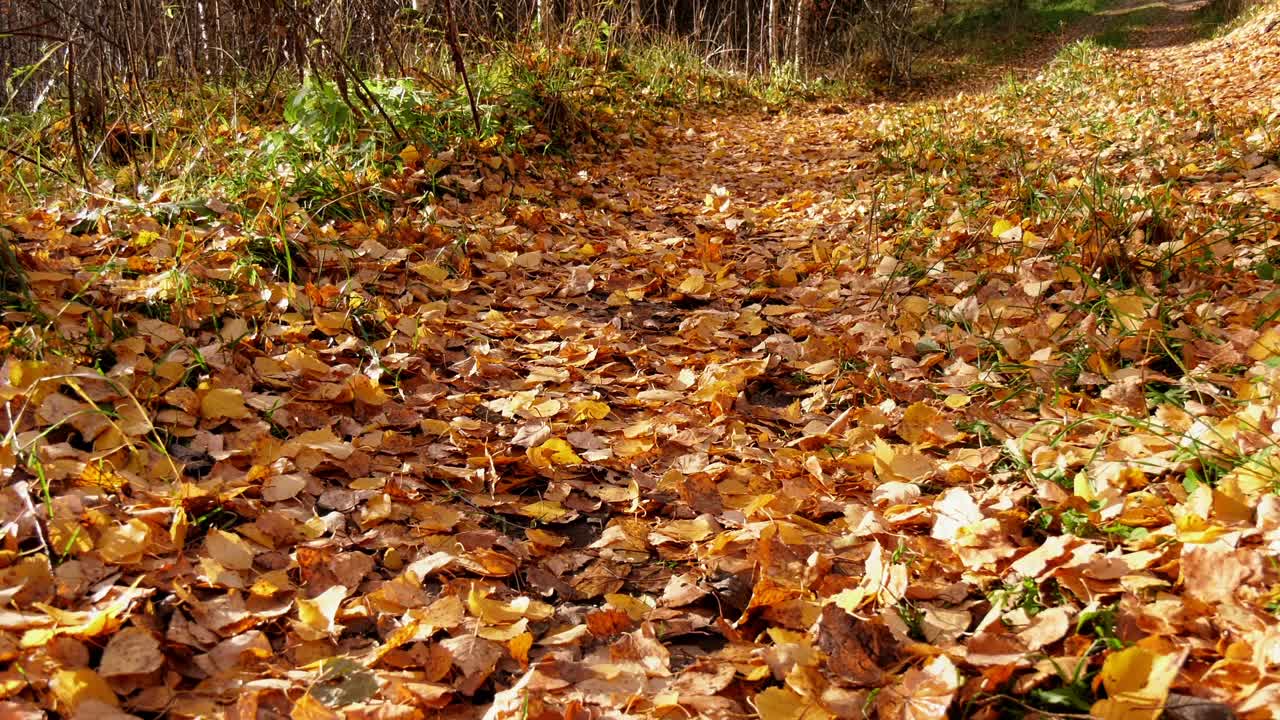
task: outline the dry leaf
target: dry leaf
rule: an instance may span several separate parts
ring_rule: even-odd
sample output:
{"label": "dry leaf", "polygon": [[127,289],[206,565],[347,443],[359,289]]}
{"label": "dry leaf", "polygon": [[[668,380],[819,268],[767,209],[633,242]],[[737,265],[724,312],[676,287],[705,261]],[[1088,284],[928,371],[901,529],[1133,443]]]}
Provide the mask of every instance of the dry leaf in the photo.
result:
{"label": "dry leaf", "polygon": [[99,674],[105,677],[142,674],[153,672],[163,665],[164,659],[158,638],[149,630],[134,626],[122,630],[112,636],[103,652],[99,667]]}

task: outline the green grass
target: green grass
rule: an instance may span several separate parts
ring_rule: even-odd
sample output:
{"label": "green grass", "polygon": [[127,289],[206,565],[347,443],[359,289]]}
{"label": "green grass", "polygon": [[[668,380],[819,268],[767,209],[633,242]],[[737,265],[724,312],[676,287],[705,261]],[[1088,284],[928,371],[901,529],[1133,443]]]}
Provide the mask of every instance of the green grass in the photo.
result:
{"label": "green grass", "polygon": [[1263,2],[1251,2],[1247,0],[1212,0],[1199,10],[1196,17],[1197,32],[1203,37],[1219,37],[1232,31],[1257,15],[1267,4]]}
{"label": "green grass", "polygon": [[1127,12],[1110,15],[1107,27],[1095,36],[1096,42],[1100,45],[1112,48],[1123,48],[1131,45],[1131,37],[1134,30],[1150,24],[1156,20],[1163,11],[1163,7],[1155,4],[1136,8]]}
{"label": "green grass", "polygon": [[1032,0],[1020,5],[1009,2],[993,2],[989,0],[972,0],[958,3],[944,16],[936,18],[926,26],[925,35],[936,39],[948,51],[956,51],[969,54],[980,62],[997,62],[1022,52],[1031,44],[1042,41],[1042,36],[1063,32],[1068,27],[1095,15],[1109,6],[1112,0]]}
{"label": "green grass", "polygon": [[[582,25],[553,45],[529,38],[499,45],[471,57],[469,72],[480,114],[477,128],[462,81],[445,55],[424,57],[415,77],[348,79],[345,90],[328,78],[277,78],[270,87],[201,87],[178,93],[155,89],[146,118],[120,117],[108,120],[144,125],[154,142],[137,149],[126,163],[111,162],[97,138],[85,138],[90,185],[114,179],[113,195],[138,199],[162,197],[168,207],[217,198],[277,229],[286,223],[281,210],[294,204],[318,220],[368,221],[389,217],[397,203],[451,194],[466,199],[470,190],[452,174],[454,166],[478,155],[570,155],[577,147],[643,141],[645,128],[701,106],[749,103],[777,107],[800,100],[861,94],[861,88],[849,80],[813,79],[795,66],[785,65],[766,75],[749,76],[722,69],[689,42],[667,37],[615,44],[608,26]],[[0,117],[0,135],[12,152],[2,160],[12,169],[0,183],[0,191],[36,206],[81,184],[64,107],[51,102],[38,114]],[[397,176],[419,169],[421,183],[389,189]],[[83,202],[83,197],[68,195],[71,203]]]}

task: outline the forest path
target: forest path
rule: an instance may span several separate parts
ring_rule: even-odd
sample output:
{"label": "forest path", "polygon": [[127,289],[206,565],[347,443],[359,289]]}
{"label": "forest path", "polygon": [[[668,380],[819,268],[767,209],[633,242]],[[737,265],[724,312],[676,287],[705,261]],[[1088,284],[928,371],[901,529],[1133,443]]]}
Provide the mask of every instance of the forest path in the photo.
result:
{"label": "forest path", "polygon": [[[1057,32],[1038,35],[1033,42],[1024,43],[1021,50],[981,64],[979,71],[962,74],[959,78],[937,84],[926,84],[910,95],[910,100],[942,100],[960,93],[978,93],[990,91],[1009,78],[1024,81],[1034,77],[1066,46],[1088,38],[1095,38],[1100,44],[1117,49],[1148,49],[1181,45],[1193,42],[1202,35],[1203,20],[1198,14],[1211,0],[1115,0],[1110,7],[1060,27]],[[1009,29],[1010,33],[1016,34],[1023,31]]]}
{"label": "forest path", "polygon": [[[1196,43],[1195,3],[1128,0],[1076,29],[1078,38],[1102,35],[1099,46],[1047,47],[1013,83],[984,82],[937,99],[687,118],[658,130],[650,143],[581,163],[591,235],[611,240],[569,298],[593,324],[589,337],[605,337],[645,387],[624,398],[617,385],[600,389],[631,442],[615,446],[615,471],[625,458],[658,534],[671,531],[663,518],[721,523],[726,532],[675,557],[677,579],[716,593],[712,616],[736,623],[724,647],[659,634],[675,665],[721,661],[764,637],[827,653],[810,674],[790,659],[780,664],[786,685],[764,689],[736,679],[717,692],[714,707],[729,715],[749,703],[767,720],[860,716],[873,703],[880,717],[943,717],[948,704],[997,715],[1005,697],[957,687],[947,650],[874,694],[883,679],[848,678],[849,668],[878,667],[830,598],[848,601],[895,643],[925,642],[953,652],[967,677],[1041,652],[1088,677],[1102,666],[1101,642],[1136,642],[1164,611],[1147,609],[1146,588],[1168,588],[1170,607],[1188,608],[1221,595],[1216,567],[1245,577],[1241,552],[1198,565],[1199,542],[1176,546],[1181,569],[1145,553],[1191,503],[1185,490],[1219,469],[1174,458],[1176,447],[1196,446],[1191,424],[1229,429],[1246,411],[1212,397],[1238,380],[1256,349],[1255,313],[1233,311],[1274,289],[1255,271],[1262,248],[1278,241],[1271,204],[1278,157],[1265,147],[1265,105],[1275,96],[1276,38],[1267,22],[1227,38]],[[1066,683],[1046,664],[1038,680],[1001,685],[1047,714],[1109,714],[1095,683]],[[1208,676],[1172,685],[1177,693],[1248,710],[1258,702]],[[698,626],[706,616],[672,589],[657,611]],[[632,569],[624,590],[650,592],[665,579],[650,567]],[[1261,647],[1269,625],[1250,618],[1231,633]],[[1102,596],[1115,615],[1097,627],[1084,606]],[[1170,620],[1169,636],[1193,637],[1197,618]],[[1173,515],[1148,515],[1131,501],[1140,495]],[[664,439],[645,455],[621,456],[649,437]],[[940,709],[932,715],[902,711],[923,697]],[[516,718],[520,696],[511,691],[497,704]],[[1024,608],[990,606],[993,587]],[[1051,568],[1028,585],[1019,566]],[[1183,663],[1171,650],[1152,650],[1159,662]],[[1224,527],[1248,528],[1248,521],[1217,517]],[[1223,308],[1221,318],[1209,320],[1198,308]],[[1271,578],[1248,589],[1261,598]],[[1055,630],[1026,617],[1055,618]]]}
{"label": "forest path", "polygon": [[[701,203],[714,187],[725,188],[738,210],[750,215],[762,210],[771,217],[789,217],[788,207],[798,203],[808,207],[848,192],[858,160],[868,158],[868,129],[886,109],[991,93],[1011,75],[1023,82],[1037,75],[1066,45],[1093,37],[1122,52],[1125,59],[1137,65],[1160,61],[1155,49],[1175,49],[1195,42],[1203,34],[1197,14],[1209,0],[1121,0],[1113,6],[1034,45],[1033,49],[982,74],[905,102],[818,104],[791,111],[736,114],[730,117],[702,116],[662,129],[654,150],[635,148],[623,153],[618,161],[602,164],[600,178],[627,178],[625,193],[644,188],[648,208],[659,215]],[[802,234],[826,234],[833,227],[805,221]],[[647,229],[658,228],[650,218],[641,224]],[[687,227],[687,223],[676,222],[672,229]],[[788,233],[786,228],[774,227],[775,232]]]}
{"label": "forest path", "polygon": [[[971,97],[981,103],[1011,76],[1024,82],[1038,74],[1065,46],[1094,36],[1136,66],[1158,71],[1168,52],[1181,59],[1203,34],[1202,20],[1196,17],[1209,0],[1119,0],[1115,5],[1040,42],[1031,51],[978,76],[909,101],[885,101],[868,104],[817,104],[779,113],[768,111],[719,117],[707,114],[661,130],[652,150],[638,147],[599,165],[599,178],[625,178],[623,192],[633,195],[643,187],[644,205],[653,211],[639,224],[649,230],[662,226],[653,216],[679,217],[708,198],[715,188],[723,188],[738,213],[753,219],[748,228],[761,229],[754,214],[762,213],[785,224],[797,219],[791,210],[800,205],[807,210],[799,228],[773,223],[768,232],[814,237],[844,231],[850,219],[837,210],[831,218],[831,200],[848,195],[860,161],[869,160],[877,118],[891,110]],[[675,222],[671,231],[691,226],[687,222]],[[1193,77],[1178,85],[1194,85]],[[825,222],[814,222],[816,212]],[[1165,80],[1176,83],[1176,74]]]}
{"label": "forest path", "polygon": [[1127,48],[1157,48],[1184,44],[1195,41],[1200,35],[1201,24],[1196,15],[1209,4],[1208,0],[1173,0],[1153,2],[1149,0],[1123,0],[1115,7],[1103,11],[1094,16],[1103,24],[1103,33],[1108,23],[1121,22],[1125,35],[1123,46]]}

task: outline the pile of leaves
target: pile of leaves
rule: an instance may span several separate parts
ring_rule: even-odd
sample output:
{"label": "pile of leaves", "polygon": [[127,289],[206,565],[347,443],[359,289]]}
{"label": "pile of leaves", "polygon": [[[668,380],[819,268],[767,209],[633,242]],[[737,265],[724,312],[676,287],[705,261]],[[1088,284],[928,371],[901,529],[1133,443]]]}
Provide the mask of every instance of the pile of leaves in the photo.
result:
{"label": "pile of leaves", "polygon": [[[0,707],[7,716],[140,717],[602,717],[925,718],[1073,714],[1156,719],[1168,704],[1271,718],[1280,702],[1280,494],[1280,291],[1280,119],[1276,11],[1216,42],[1125,54],[1075,44],[1034,79],[930,104],[815,108],[669,124],[560,172],[497,153],[402,153],[398,179],[419,202],[394,204],[381,219],[324,217],[297,199],[159,205],[93,198],[86,207],[5,205],[3,221],[27,273],[0,324],[4,546],[0,551]],[[467,192],[427,193],[425,177],[448,176]]]}

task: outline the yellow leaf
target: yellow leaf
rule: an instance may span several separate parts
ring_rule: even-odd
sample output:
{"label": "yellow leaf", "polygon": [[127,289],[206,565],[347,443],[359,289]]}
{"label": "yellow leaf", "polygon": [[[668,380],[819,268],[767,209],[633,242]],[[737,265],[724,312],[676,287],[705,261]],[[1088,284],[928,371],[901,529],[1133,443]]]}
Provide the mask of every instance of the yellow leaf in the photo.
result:
{"label": "yellow leaf", "polygon": [[[77,485],[97,487],[113,492],[120,492],[128,483],[127,479],[114,471],[109,466],[87,465],[81,471]],[[114,433],[114,429],[108,429],[103,435],[99,436],[100,439],[112,436],[119,438],[118,434]]]}
{"label": "yellow leaf", "polygon": [[1074,476],[1073,485],[1073,494],[1078,497],[1091,502],[1097,497],[1091,480],[1084,471],[1080,471]]}
{"label": "yellow leaf", "polygon": [[605,594],[604,598],[609,605],[617,609],[624,611],[633,621],[639,621],[646,617],[654,608],[640,599],[624,594]]}
{"label": "yellow leaf", "polygon": [[557,502],[551,501],[539,501],[520,507],[518,512],[522,515],[536,519],[542,522],[555,522],[567,515],[570,511],[566,509]]}
{"label": "yellow leaf", "polygon": [[211,557],[226,568],[237,570],[249,570],[253,565],[254,553],[243,538],[235,534],[214,528],[206,537],[206,546]]}
{"label": "yellow leaf", "polygon": [[424,164],[424,169],[429,174],[434,176],[444,169],[449,166],[449,162],[437,156],[429,158]]}
{"label": "yellow leaf", "polygon": [[[38,647],[46,644],[55,637],[61,635],[80,638],[93,638],[118,629],[122,623],[121,617],[129,611],[138,596],[133,593],[131,587],[129,593],[106,608],[101,610],[90,612],[77,612],[61,610],[41,603],[34,603],[34,606],[47,614],[53,619],[57,626],[52,628],[34,628],[23,634],[20,644],[24,648]],[[135,580],[134,587],[139,583]]]}
{"label": "yellow leaf", "polygon": [[622,459],[633,457],[648,452],[654,448],[655,442],[650,437],[641,437],[637,438],[625,438],[614,442],[612,446],[613,451],[616,456]]}
{"label": "yellow leaf", "polygon": [[414,506],[413,517],[415,521],[416,527],[431,531],[442,532],[451,530],[458,523],[462,516],[460,512],[452,508],[426,503]]}
{"label": "yellow leaf", "polygon": [[927,298],[916,295],[912,295],[903,298],[898,302],[897,307],[906,315],[919,319],[926,315],[929,311],[931,304]]}
{"label": "yellow leaf", "polygon": [[690,274],[678,287],[679,291],[686,294],[696,294],[702,291],[706,285],[706,280],[704,276],[700,274]]}
{"label": "yellow leaf", "polygon": [[300,625],[295,626],[304,635],[304,639],[317,640],[329,637],[342,628],[336,622],[336,616],[342,602],[346,597],[348,590],[345,586],[334,585],[312,599],[300,598],[296,601]]}
{"label": "yellow leaf", "polygon": [[[9,371],[11,390],[26,391],[39,380],[52,372],[48,364],[35,361],[18,361],[11,365]],[[12,396],[0,396],[0,398],[7,400]]]}
{"label": "yellow leaf", "polygon": [[526,530],[526,535],[529,540],[534,543],[541,546],[554,548],[563,546],[567,542],[567,538],[560,535],[535,528],[530,528]]}
{"label": "yellow leaf", "polygon": [[538,251],[533,251],[519,254],[514,261],[517,266],[530,270],[540,268],[543,262],[543,254]]}
{"label": "yellow leaf", "polygon": [[772,687],[755,695],[754,702],[760,720],[826,720],[832,716],[813,700],[806,699],[788,688]]}
{"label": "yellow leaf", "polygon": [[88,668],[58,670],[49,681],[50,688],[61,705],[73,711],[86,701],[93,700],[113,706],[118,706],[118,698],[106,682],[99,674]]}
{"label": "yellow leaf", "polygon": [[[558,399],[552,398],[531,404],[527,410],[527,414],[536,418],[551,418],[558,414],[564,408],[564,403]],[[530,374],[530,382],[558,382],[563,379],[557,376],[556,370],[551,370],[551,376],[535,377],[540,373],[536,370]]]}
{"label": "yellow leaf", "polygon": [[718,526],[710,517],[705,515],[691,520],[674,520],[657,527],[649,540],[656,545],[661,544],[669,540],[690,543],[703,541],[719,530]]}
{"label": "yellow leaf", "polygon": [[362,374],[352,375],[348,380],[348,384],[355,399],[367,404],[375,406],[381,406],[388,402],[390,398],[382,387],[372,379]]}
{"label": "yellow leaf", "polygon": [[1271,208],[1276,210],[1280,210],[1280,187],[1272,187],[1268,188],[1255,189],[1254,194]]}
{"label": "yellow leaf", "polygon": [[417,163],[421,156],[416,147],[412,145],[407,145],[398,155],[406,166],[412,166]]}
{"label": "yellow leaf", "polygon": [[836,360],[832,359],[828,359],[810,365],[804,368],[804,373],[808,376],[814,378],[825,378],[831,376],[837,371],[838,367]]}
{"label": "yellow leaf", "polygon": [[529,659],[528,654],[533,642],[533,634],[525,632],[507,641],[507,648],[513,659],[517,660],[523,666],[528,666]]}
{"label": "yellow leaf", "polygon": [[149,247],[162,238],[159,234],[153,231],[148,230],[144,230],[137,233],[131,242],[135,247],[144,249]]}
{"label": "yellow leaf", "polygon": [[1226,528],[1219,524],[1212,523],[1194,512],[1176,514],[1175,521],[1178,541],[1187,544],[1206,544],[1212,542],[1226,533]]}
{"label": "yellow leaf", "polygon": [[420,429],[426,433],[434,435],[443,435],[448,433],[451,427],[449,423],[445,421],[436,419],[423,419],[419,424]]}
{"label": "yellow leaf", "polygon": [[190,526],[189,519],[184,509],[180,506],[175,509],[173,520],[170,525],[169,534],[170,541],[176,546],[181,547],[185,545],[186,536]]}
{"label": "yellow leaf", "polygon": [[461,624],[464,619],[464,609],[461,600],[451,594],[437,600],[427,607],[410,610],[410,614],[414,619],[430,628],[433,633],[439,629],[453,628]]}
{"label": "yellow leaf", "polygon": [[1147,308],[1145,300],[1140,295],[1120,295],[1110,299],[1109,304],[1116,319],[1123,329],[1130,332],[1136,332],[1141,326],[1146,316]]}
{"label": "yellow leaf", "polygon": [[409,269],[420,275],[429,282],[438,284],[448,279],[449,275],[448,270],[432,263],[425,261],[409,267]]}
{"label": "yellow leaf", "polygon": [[286,570],[281,569],[267,572],[258,576],[250,589],[251,594],[261,597],[269,597],[285,590],[293,589],[293,585]]}
{"label": "yellow leaf", "polygon": [[507,625],[483,625],[477,629],[476,635],[487,640],[498,642],[507,642],[521,635],[527,634],[528,619],[522,618],[511,624]]}
{"label": "yellow leaf", "polygon": [[113,564],[123,564],[136,562],[140,560],[148,544],[149,536],[149,528],[145,522],[135,518],[124,524],[108,528],[103,533],[98,544],[98,551],[104,561]]}
{"label": "yellow leaf", "polygon": [[[15,671],[4,671],[0,673],[0,698],[9,698],[21,692],[29,685],[22,674]],[[14,720],[20,720],[20,716],[14,718]]]}
{"label": "yellow leaf", "polygon": [[882,481],[893,481],[912,482],[923,478],[934,470],[933,462],[926,456],[910,447],[902,446],[894,446],[877,437],[873,442],[874,470]]}
{"label": "yellow leaf", "polygon": [[1017,226],[1013,223],[1005,219],[1001,218],[996,220],[993,224],[991,232],[993,237],[1000,237]]}
{"label": "yellow leaf", "polygon": [[250,413],[245,404],[243,394],[240,390],[228,388],[210,389],[201,400],[201,416],[207,419],[238,419],[248,417]]}
{"label": "yellow leaf", "polygon": [[290,713],[291,720],[338,720],[344,716],[327,707],[309,693],[303,695],[294,703]]}
{"label": "yellow leaf", "polygon": [[548,440],[541,445],[528,450],[527,454],[530,461],[534,466],[540,469],[547,469],[559,466],[575,466],[583,463],[582,459],[574,453],[571,447],[564,439],[553,438]]}
{"label": "yellow leaf", "polygon": [[941,413],[923,402],[916,402],[907,408],[898,430],[899,436],[911,443],[920,443],[930,436],[930,429],[942,418]]}
{"label": "yellow leaf", "polygon": [[315,312],[313,319],[316,328],[329,335],[335,335],[349,328],[350,315],[346,312],[332,311],[334,312]]}
{"label": "yellow leaf", "polygon": [[876,594],[861,587],[856,588],[847,588],[835,594],[830,601],[837,606],[850,613],[855,613],[859,607]]}
{"label": "yellow leaf", "polygon": [[946,655],[938,655],[929,660],[922,668],[912,668],[905,673],[897,686],[886,688],[877,697],[876,707],[877,717],[883,720],[943,720],[948,717],[948,709],[960,684],[960,675],[952,661]]}
{"label": "yellow leaf", "polygon": [[610,406],[602,402],[591,400],[583,400],[572,403],[571,407],[573,412],[573,422],[580,422],[586,420],[599,420],[605,418],[610,414],[611,410]]}
{"label": "yellow leaf", "polygon": [[1280,354],[1280,326],[1273,326],[1260,335],[1248,349],[1246,354],[1253,360],[1260,361]]}
{"label": "yellow leaf", "polygon": [[297,495],[306,485],[307,481],[304,476],[297,474],[286,474],[272,476],[263,484],[262,493],[263,499],[269,502],[277,502],[287,500]]}
{"label": "yellow leaf", "polygon": [[88,552],[94,548],[94,540],[91,534],[86,532],[75,516],[55,512],[49,523],[49,532],[52,543],[64,553],[72,555]]}
{"label": "yellow leaf", "polygon": [[1104,662],[1101,675],[1108,697],[1095,703],[1090,714],[1103,720],[1156,720],[1162,713],[1169,690],[1187,654],[1176,650],[1165,639],[1152,637],[1126,649],[1112,653]]}
{"label": "yellow leaf", "polygon": [[539,621],[550,617],[554,610],[551,606],[524,596],[517,597],[510,602],[505,602],[488,598],[489,591],[478,584],[472,584],[467,600],[468,608],[472,614],[487,624],[504,625],[513,623],[523,618]]}
{"label": "yellow leaf", "polygon": [[300,371],[318,374],[327,374],[331,368],[322,361],[312,352],[303,348],[295,347],[286,354],[284,360],[291,367]]}

